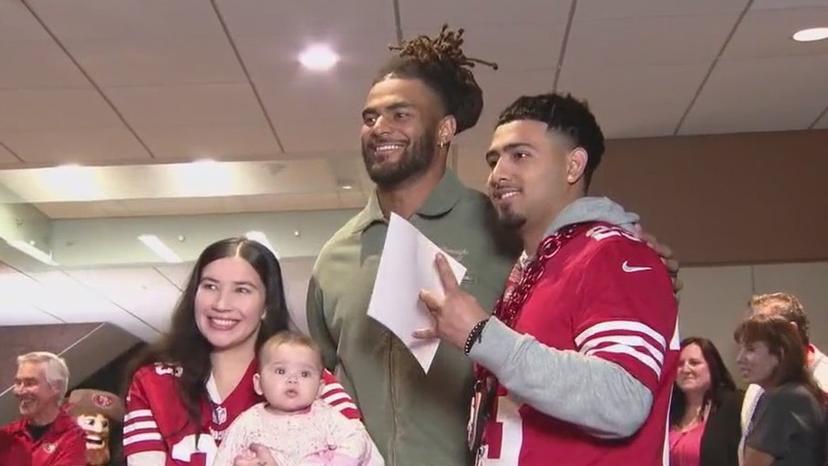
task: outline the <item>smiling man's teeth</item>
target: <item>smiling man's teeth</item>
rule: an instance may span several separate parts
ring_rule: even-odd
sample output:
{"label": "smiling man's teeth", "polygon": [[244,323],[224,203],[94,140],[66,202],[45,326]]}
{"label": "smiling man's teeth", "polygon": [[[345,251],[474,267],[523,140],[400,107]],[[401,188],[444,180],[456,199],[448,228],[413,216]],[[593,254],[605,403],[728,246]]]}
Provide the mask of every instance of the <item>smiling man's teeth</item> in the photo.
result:
{"label": "smiling man's teeth", "polygon": [[379,144],[375,146],[375,151],[379,152],[386,151],[391,151],[400,149],[404,147],[404,145],[399,143],[386,143],[384,144]]}
{"label": "smiling man's teeth", "polygon": [[496,198],[501,199],[506,199],[514,196],[518,194],[520,192],[517,190],[514,190],[510,191],[501,191],[496,194]]}

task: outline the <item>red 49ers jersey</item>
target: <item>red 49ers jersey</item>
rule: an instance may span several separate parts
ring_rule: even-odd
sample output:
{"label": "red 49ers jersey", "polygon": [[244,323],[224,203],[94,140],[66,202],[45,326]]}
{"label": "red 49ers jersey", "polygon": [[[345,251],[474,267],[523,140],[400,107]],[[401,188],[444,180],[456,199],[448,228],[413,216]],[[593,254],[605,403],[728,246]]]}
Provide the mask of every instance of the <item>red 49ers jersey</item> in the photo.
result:
{"label": "red 49ers jersey", "polygon": [[[650,414],[638,432],[626,439],[602,440],[576,425],[555,419],[510,398],[504,386],[498,387],[494,413],[486,426],[480,464],[504,466],[577,465],[624,465],[651,466],[668,464],[666,441],[669,402],[679,348],[677,307],[669,276],[658,255],[645,244],[622,229],[604,223],[590,223],[579,227],[574,237],[546,262],[543,274],[523,306],[515,325],[515,331],[534,336],[539,342],[553,348],[578,352],[586,356],[604,359],[618,365],[652,392],[653,402]],[[588,392],[591,388],[585,385],[582,390]]]}
{"label": "red 49ers jersey", "polygon": [[[124,419],[123,442],[125,456],[147,451],[164,452],[167,466],[191,465],[196,466],[211,466],[224,432],[242,412],[263,400],[254,390],[253,377],[257,370],[257,361],[253,360],[239,383],[229,395],[218,404],[210,400],[206,395],[202,401],[200,426],[195,427],[189,420],[188,414],[178,395],[175,379],[181,375],[181,366],[157,363],[140,368],[133,377],[127,396],[127,413]],[[325,383],[322,398],[349,418],[357,419],[361,417],[357,408],[333,375],[325,370],[323,377]]]}

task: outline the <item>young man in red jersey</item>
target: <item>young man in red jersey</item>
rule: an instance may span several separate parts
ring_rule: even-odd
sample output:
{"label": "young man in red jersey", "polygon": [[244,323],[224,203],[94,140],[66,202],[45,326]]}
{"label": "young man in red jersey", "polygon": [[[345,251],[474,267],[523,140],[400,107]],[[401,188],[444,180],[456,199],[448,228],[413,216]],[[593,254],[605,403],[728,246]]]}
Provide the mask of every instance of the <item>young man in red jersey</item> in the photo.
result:
{"label": "young man in red jersey", "polygon": [[587,106],[569,95],[547,94],[520,98],[501,113],[486,158],[490,167],[489,196],[503,225],[516,230],[524,242],[525,252],[514,269],[491,318],[473,297],[458,287],[443,257],[435,259],[446,295],[442,300],[425,290],[421,297],[435,318],[436,328],[417,332],[422,338],[436,336],[464,350],[476,364],[476,393],[470,425],[470,439],[479,464],[533,466],[554,463],[570,465],[666,465],[665,442],[669,399],[678,352],[677,307],[669,275],[658,254],[629,231],[631,219],[621,207],[605,198],[586,197],[586,189],[604,151],[603,134]]}

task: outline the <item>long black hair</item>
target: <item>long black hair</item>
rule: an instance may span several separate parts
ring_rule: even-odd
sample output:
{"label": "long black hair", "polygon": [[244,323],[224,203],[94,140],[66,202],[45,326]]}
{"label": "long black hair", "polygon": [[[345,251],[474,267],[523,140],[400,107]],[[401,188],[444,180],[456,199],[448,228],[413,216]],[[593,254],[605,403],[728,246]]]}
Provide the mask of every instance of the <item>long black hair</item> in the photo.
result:
{"label": "long black hair", "polygon": [[250,264],[257,273],[265,287],[265,315],[258,332],[255,347],[256,352],[271,335],[288,328],[288,315],[279,262],[271,251],[260,243],[239,237],[218,241],[208,246],[199,256],[190,275],[186,286],[173,312],[170,329],[158,342],[150,346],[133,361],[129,374],[130,380],[137,369],[145,365],[160,362],[176,365],[182,368],[181,376],[177,378],[179,394],[192,422],[199,426],[201,401],[206,393],[205,384],[211,373],[210,354],[214,349],[197,327],[194,314],[195,297],[204,268],[216,260],[229,257],[240,257]]}
{"label": "long black hair", "polygon": [[[710,386],[706,391],[703,398],[701,412],[710,407],[710,414],[714,413],[720,406],[725,393],[735,392],[736,387],[732,377],[727,369],[719,352],[713,343],[709,339],[701,337],[687,337],[680,344],[682,350],[693,343],[701,349],[702,355],[706,362],[710,373]],[[681,422],[686,410],[686,395],[674,382],[670,410],[670,426],[676,426]]]}

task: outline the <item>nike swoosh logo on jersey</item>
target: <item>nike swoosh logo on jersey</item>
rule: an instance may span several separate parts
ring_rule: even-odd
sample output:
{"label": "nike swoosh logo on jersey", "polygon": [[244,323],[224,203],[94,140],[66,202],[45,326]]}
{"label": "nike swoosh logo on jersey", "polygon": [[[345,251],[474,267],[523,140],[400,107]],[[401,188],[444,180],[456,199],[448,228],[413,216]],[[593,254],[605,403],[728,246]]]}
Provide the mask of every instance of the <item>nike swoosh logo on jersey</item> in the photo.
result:
{"label": "nike swoosh logo on jersey", "polygon": [[652,270],[652,267],[646,266],[632,266],[628,264],[628,261],[624,261],[622,265],[622,269],[623,271],[628,273],[645,271]]}

